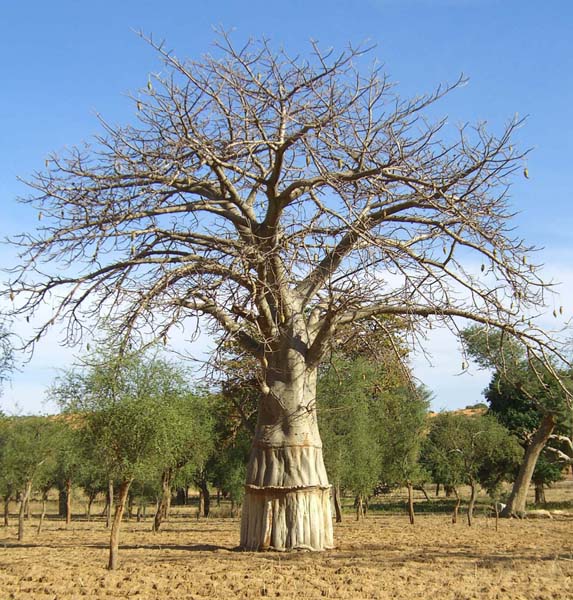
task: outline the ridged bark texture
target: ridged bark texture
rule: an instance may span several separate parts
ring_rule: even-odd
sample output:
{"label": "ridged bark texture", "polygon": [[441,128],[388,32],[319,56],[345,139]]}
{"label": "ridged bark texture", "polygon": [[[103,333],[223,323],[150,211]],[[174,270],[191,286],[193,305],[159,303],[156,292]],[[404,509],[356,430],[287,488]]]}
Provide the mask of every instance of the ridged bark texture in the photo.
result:
{"label": "ridged bark texture", "polygon": [[299,446],[265,447],[255,446],[252,452],[247,477],[246,495],[243,503],[241,531],[241,546],[248,550],[294,550],[299,549],[319,551],[333,547],[333,533],[330,491],[322,456],[322,448],[313,446]]}

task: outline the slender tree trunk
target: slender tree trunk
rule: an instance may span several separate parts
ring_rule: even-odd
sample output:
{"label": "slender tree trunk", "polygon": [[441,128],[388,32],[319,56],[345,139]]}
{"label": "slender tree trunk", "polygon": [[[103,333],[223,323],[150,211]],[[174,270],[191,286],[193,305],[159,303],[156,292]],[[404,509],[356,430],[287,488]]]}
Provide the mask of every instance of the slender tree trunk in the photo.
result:
{"label": "slender tree trunk", "polygon": [[31,494],[32,484],[32,480],[28,480],[22,493],[20,499],[19,515],[18,526],[18,540],[23,542],[24,538],[24,523],[26,508]]}
{"label": "slender tree trunk", "polygon": [[363,498],[362,494],[358,494],[355,499],[356,517],[356,521],[363,519],[365,515]]}
{"label": "slender tree trunk", "polygon": [[96,494],[94,493],[89,493],[88,498],[88,500],[86,512],[86,516],[88,523],[91,519],[91,509],[96,496]]}
{"label": "slender tree trunk", "polygon": [[538,429],[533,436],[531,442],[527,448],[516,479],[506,506],[502,511],[500,516],[505,517],[523,517],[525,514],[527,494],[534,470],[539,456],[546,444],[555,426],[555,417],[550,414],[545,414]]}
{"label": "slender tree trunk", "polygon": [[424,496],[426,500],[426,501],[430,502],[431,500],[426,490],[423,484],[418,486],[414,486],[414,489],[421,491]]}
{"label": "slender tree trunk", "polygon": [[306,334],[303,330],[290,332],[285,346],[268,354],[269,358],[265,376],[266,391],[259,404],[258,420],[247,472],[246,493],[243,504],[241,528],[241,547],[251,550],[275,549],[280,550],[304,549],[321,550],[333,547],[330,489],[323,461],[322,444],[318,430],[315,401],[316,395],[316,369],[308,369],[299,347]]}
{"label": "slender tree trunk", "polygon": [[71,523],[72,515],[72,482],[70,478],[68,478],[65,483],[66,487],[66,525],[69,525]]}
{"label": "slender tree trunk", "polygon": [[41,532],[46,512],[47,491],[42,494],[42,510],[39,521],[36,534],[39,535]]}
{"label": "slender tree trunk", "polygon": [[470,498],[468,506],[467,514],[468,526],[472,527],[473,517],[473,513],[476,499],[477,491],[477,486],[475,482],[471,481],[470,484]]}
{"label": "slender tree trunk", "polygon": [[342,522],[341,502],[340,499],[340,484],[338,483],[334,486],[333,490],[334,510],[335,508],[336,522],[338,523]]}
{"label": "slender tree trunk", "polygon": [[60,483],[58,486],[58,516],[64,519],[66,518],[67,502],[66,490],[65,486],[62,487]]}
{"label": "slender tree trunk", "polygon": [[171,485],[173,473],[172,469],[168,468],[163,471],[161,477],[161,496],[159,500],[154,518],[152,529],[154,532],[158,532],[163,521],[167,519],[168,507],[171,495]]}
{"label": "slender tree trunk", "polygon": [[106,523],[106,528],[109,528],[111,523],[111,517],[113,509],[114,497],[114,488],[113,481],[111,478],[108,482],[107,500]]}
{"label": "slender tree trunk", "polygon": [[216,503],[217,507],[220,507],[221,499],[221,490],[218,488],[217,487],[216,494]]}
{"label": "slender tree trunk", "polygon": [[4,503],[4,518],[3,522],[5,527],[9,527],[9,514],[10,504],[11,494],[6,494],[3,499]]}
{"label": "slender tree trunk", "polygon": [[457,490],[458,489],[454,487],[450,487],[450,488],[453,492],[455,495],[456,499],[456,503],[454,507],[454,511],[452,515],[452,523],[455,524],[457,523],[457,519],[459,510],[461,503],[461,498]]}
{"label": "slender tree trunk", "polygon": [[436,497],[440,496],[439,495],[440,487],[440,482],[436,483],[435,494]]}
{"label": "slender tree trunk", "polygon": [[545,490],[543,483],[539,482],[535,482],[535,504],[538,505],[545,505],[546,503]]}
{"label": "slender tree trunk", "polygon": [[415,520],[414,506],[413,495],[413,485],[409,482],[407,483],[408,497],[408,512],[410,524],[414,526]]}
{"label": "slender tree trunk", "polygon": [[119,538],[120,528],[123,515],[125,510],[128,493],[132,480],[127,480],[120,483],[118,502],[116,507],[111,530],[110,541],[110,549],[108,567],[109,570],[113,570],[117,568],[118,560]]}
{"label": "slender tree trunk", "polygon": [[207,518],[210,512],[210,492],[206,478],[203,474],[199,482],[200,490],[200,494],[203,501],[202,506],[202,515]]}

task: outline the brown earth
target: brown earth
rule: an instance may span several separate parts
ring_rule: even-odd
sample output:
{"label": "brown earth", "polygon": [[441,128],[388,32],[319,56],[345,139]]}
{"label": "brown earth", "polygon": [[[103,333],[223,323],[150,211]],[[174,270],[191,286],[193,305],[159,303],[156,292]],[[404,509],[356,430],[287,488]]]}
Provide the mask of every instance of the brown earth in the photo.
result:
{"label": "brown earth", "polygon": [[563,516],[545,520],[501,520],[497,532],[493,519],[480,510],[471,529],[462,519],[454,526],[448,514],[420,515],[413,527],[409,525],[406,515],[371,515],[358,524],[349,513],[343,523],[335,527],[336,549],[323,553],[252,553],[235,550],[239,540],[239,520],[220,517],[198,520],[193,515],[195,508],[178,509],[160,534],[150,533],[151,520],[124,523],[121,536],[120,567],[116,572],[106,571],[108,533],[102,521],[75,521],[67,529],[61,520],[48,519],[40,536],[35,535],[35,518],[27,523],[27,541],[17,543],[15,518],[8,529],[0,529],[0,600],[25,600],[39,598],[47,600],[95,599],[178,599],[212,598],[221,599],[265,597],[287,599],[337,598],[410,600],[419,599],[459,600],[480,599],[573,599],[573,520]]}

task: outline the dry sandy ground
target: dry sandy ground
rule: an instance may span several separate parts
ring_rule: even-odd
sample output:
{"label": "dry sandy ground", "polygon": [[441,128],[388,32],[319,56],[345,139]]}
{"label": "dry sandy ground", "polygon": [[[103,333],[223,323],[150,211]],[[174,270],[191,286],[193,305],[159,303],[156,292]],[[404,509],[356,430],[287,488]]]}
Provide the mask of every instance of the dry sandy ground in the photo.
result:
{"label": "dry sandy ground", "polygon": [[108,534],[102,522],[75,522],[67,530],[60,521],[48,521],[42,533],[36,537],[32,521],[28,527],[27,542],[17,543],[15,524],[8,529],[0,529],[0,600],[24,600],[38,598],[49,600],[89,598],[124,599],[258,598],[263,597],[288,599],[337,598],[410,600],[417,599],[573,599],[573,520],[501,520],[497,533],[492,519],[479,515],[471,529],[462,521],[453,526],[447,515],[420,516],[414,526],[409,525],[405,516],[370,516],[358,525],[349,515],[335,530],[337,549],[323,553],[250,553],[237,551],[239,523],[236,518],[200,520],[177,514],[158,535],[149,532],[150,522],[126,522],[123,528],[119,571],[109,572],[105,570]]}

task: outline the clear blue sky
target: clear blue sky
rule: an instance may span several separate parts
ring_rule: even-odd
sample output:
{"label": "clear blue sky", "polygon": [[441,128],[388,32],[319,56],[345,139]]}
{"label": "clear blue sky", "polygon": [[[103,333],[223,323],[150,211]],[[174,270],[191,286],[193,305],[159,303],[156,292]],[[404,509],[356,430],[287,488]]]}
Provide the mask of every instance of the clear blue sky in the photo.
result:
{"label": "clear blue sky", "polygon": [[[81,142],[100,130],[94,115],[99,112],[109,121],[122,123],[131,117],[132,107],[124,93],[145,86],[147,73],[161,69],[156,55],[133,31],[140,30],[166,40],[179,56],[197,57],[208,49],[214,38],[213,25],[235,30],[235,40],[264,36],[293,53],[306,53],[311,37],[324,46],[343,47],[348,41],[376,43],[375,53],[404,96],[430,91],[437,83],[455,80],[462,71],[471,79],[469,85],[451,95],[435,111],[457,122],[486,120],[494,130],[516,113],[530,116],[518,139],[521,148],[534,148],[527,163],[531,179],[517,179],[512,193],[519,215],[516,220],[520,234],[545,249],[541,256],[548,266],[548,276],[563,281],[567,317],[573,314],[573,217],[570,179],[573,161],[573,3],[568,0],[548,0],[544,3],[531,0],[314,0],[284,2],[219,0],[209,3],[175,0],[163,3],[147,0],[54,1],[27,0],[0,3],[0,160],[1,236],[34,227],[35,223],[14,198],[26,190],[16,179],[42,167],[47,153]],[[436,392],[436,407],[456,407],[479,401],[487,375],[456,377],[461,361],[455,354],[455,343],[438,333],[429,345],[436,352],[432,369],[416,360],[417,373]],[[38,356],[15,377],[0,403],[5,410],[40,411],[44,387],[71,357],[48,340]],[[9,266],[14,259],[9,250],[0,247],[0,265]]]}

